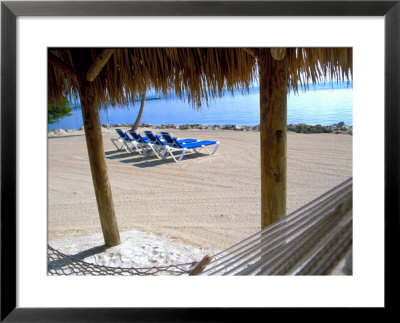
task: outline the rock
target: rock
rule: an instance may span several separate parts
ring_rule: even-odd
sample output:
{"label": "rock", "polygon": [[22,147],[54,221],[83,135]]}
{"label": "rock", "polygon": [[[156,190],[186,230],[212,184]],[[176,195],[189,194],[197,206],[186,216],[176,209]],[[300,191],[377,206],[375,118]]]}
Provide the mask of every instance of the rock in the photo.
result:
{"label": "rock", "polygon": [[348,134],[352,135],[353,133],[353,127],[351,126],[349,126],[348,130]]}
{"label": "rock", "polygon": [[331,125],[327,126],[323,126],[319,124],[313,125],[303,124],[288,124],[287,127],[287,131],[292,131],[292,132],[308,134],[315,133],[347,133],[352,134],[352,126],[348,126],[341,122],[341,123]]}
{"label": "rock", "polygon": [[158,128],[163,129],[175,129],[178,127],[174,124],[163,124]]}
{"label": "rock", "polygon": [[313,128],[313,132],[316,133],[322,133],[324,132],[323,129],[322,125],[318,124],[314,127]]}
{"label": "rock", "polygon": [[180,125],[179,128],[181,130],[185,130],[189,129],[189,125],[185,124],[184,125]]}
{"label": "rock", "polygon": [[235,126],[231,124],[227,124],[221,127],[223,128],[221,129],[226,130],[232,130],[236,127]]}
{"label": "rock", "polygon": [[296,127],[296,132],[301,133],[311,133],[311,126],[306,124],[299,124],[297,128]]}
{"label": "rock", "polygon": [[66,133],[66,131],[62,129],[55,129],[54,132],[56,135],[65,135]]}

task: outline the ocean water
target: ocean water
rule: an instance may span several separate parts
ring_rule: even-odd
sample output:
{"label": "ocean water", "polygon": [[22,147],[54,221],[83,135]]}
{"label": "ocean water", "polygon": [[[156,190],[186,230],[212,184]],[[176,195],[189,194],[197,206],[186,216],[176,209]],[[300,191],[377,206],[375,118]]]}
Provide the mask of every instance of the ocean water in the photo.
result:
{"label": "ocean water", "polygon": [[[196,124],[219,125],[231,124],[240,125],[259,125],[259,87],[254,87],[248,92],[236,91],[233,96],[228,92],[222,97],[210,101],[208,105],[204,104],[200,110],[193,109],[192,104],[186,100],[182,101],[173,95],[166,98],[147,100],[144,107],[141,123],[158,125],[165,124]],[[329,125],[341,122],[352,126],[353,99],[352,83],[342,82],[344,83],[333,83],[319,84],[315,86],[310,85],[307,91],[301,90],[296,94],[290,91],[287,99],[288,111],[287,120],[288,124],[306,123],[312,125]],[[105,107],[100,110],[100,118],[102,124],[134,123],[140,107],[140,102],[135,102],[135,104],[121,107]],[[74,129],[79,129],[83,124],[80,106],[76,105],[72,112],[72,116],[62,118],[56,123],[48,126],[49,131],[60,128],[65,130]]]}

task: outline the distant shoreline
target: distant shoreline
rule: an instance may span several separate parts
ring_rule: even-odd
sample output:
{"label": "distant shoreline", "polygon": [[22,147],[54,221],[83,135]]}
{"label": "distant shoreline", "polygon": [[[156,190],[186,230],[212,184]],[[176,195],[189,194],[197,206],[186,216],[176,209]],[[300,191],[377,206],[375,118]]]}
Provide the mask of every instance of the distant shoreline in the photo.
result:
{"label": "distant shoreline", "polygon": [[[246,131],[260,131],[260,125],[249,126],[243,125],[235,125],[231,124],[221,125],[191,124],[178,125],[172,124],[164,124],[160,125],[146,124],[142,123],[139,127],[141,128],[164,129],[177,129],[181,130],[196,129],[221,130]],[[306,134],[325,133],[334,133],[338,134],[341,133],[352,135],[353,133],[353,126],[344,124],[344,122],[338,122],[340,123],[325,126],[321,125],[312,125],[300,123],[296,124],[288,124],[287,131]],[[83,126],[78,129],[72,129],[68,130],[60,129],[48,130],[48,135],[64,135],[76,131],[83,130]],[[114,128],[128,128],[132,127],[132,124],[118,123],[120,124],[103,124],[102,127],[107,129]]]}

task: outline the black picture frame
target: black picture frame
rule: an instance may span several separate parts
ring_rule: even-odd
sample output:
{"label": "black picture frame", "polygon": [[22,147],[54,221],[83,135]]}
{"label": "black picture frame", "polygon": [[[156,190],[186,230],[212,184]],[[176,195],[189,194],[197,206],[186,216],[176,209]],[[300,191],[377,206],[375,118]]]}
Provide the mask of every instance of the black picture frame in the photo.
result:
{"label": "black picture frame", "polygon": [[[17,298],[16,229],[17,194],[16,117],[16,35],[16,20],[18,16],[385,16],[385,22],[385,169],[384,176],[385,200],[385,310],[396,310],[394,289],[399,286],[398,273],[393,273],[396,268],[399,242],[399,204],[400,199],[399,188],[400,143],[399,139],[400,101],[400,1],[241,1],[197,1],[67,1],[63,2],[55,1],[5,1],[1,3],[1,322],[12,322],[140,322],[144,321],[161,322],[169,321],[180,322],[227,321],[231,322],[241,320],[237,312],[242,313],[244,309],[216,308],[211,309],[197,308],[30,308],[17,308],[16,303]],[[251,312],[249,320],[263,314],[263,309],[246,309]]]}

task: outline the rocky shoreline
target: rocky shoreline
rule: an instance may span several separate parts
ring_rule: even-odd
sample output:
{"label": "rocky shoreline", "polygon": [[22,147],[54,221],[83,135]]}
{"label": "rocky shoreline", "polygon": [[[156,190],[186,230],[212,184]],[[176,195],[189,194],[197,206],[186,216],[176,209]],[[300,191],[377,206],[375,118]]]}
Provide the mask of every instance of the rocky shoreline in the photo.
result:
{"label": "rocky shoreline", "polygon": [[[172,124],[153,125],[151,124],[141,124],[140,128],[165,129],[180,129],[178,130],[197,129],[222,130],[247,131],[260,131],[260,125],[251,126],[227,124],[222,126],[220,125],[191,124],[178,125]],[[353,126],[345,125],[343,121],[337,124],[329,125],[328,126],[318,125],[311,125],[299,123],[300,124],[290,124],[287,126],[287,130],[293,132],[306,134],[325,133],[347,134],[352,135],[353,131]],[[83,130],[83,126],[79,129],[64,130],[62,129],[48,130],[48,135],[64,135],[81,130]],[[102,127],[107,129],[120,127],[123,128],[131,127],[133,124],[103,124]]]}

